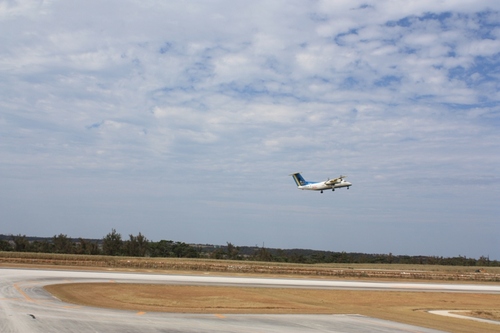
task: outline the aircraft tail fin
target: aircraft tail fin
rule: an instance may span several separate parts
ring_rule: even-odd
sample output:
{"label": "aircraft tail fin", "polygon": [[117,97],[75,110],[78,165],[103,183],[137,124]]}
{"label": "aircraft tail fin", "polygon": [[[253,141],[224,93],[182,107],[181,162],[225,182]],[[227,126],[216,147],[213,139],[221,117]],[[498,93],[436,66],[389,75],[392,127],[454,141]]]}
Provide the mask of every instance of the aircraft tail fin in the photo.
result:
{"label": "aircraft tail fin", "polygon": [[307,183],[303,177],[302,177],[300,173],[294,173],[289,176],[292,176],[294,180],[297,185],[298,186],[302,186],[307,184]]}

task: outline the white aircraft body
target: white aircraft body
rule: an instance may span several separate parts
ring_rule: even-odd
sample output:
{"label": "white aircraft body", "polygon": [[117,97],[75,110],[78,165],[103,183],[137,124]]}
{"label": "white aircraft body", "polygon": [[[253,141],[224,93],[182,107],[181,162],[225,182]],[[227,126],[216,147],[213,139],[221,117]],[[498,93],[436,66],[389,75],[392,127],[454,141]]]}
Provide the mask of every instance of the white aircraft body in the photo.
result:
{"label": "white aircraft body", "polygon": [[300,173],[294,173],[289,175],[293,177],[298,189],[304,190],[308,190],[321,191],[322,194],[324,190],[330,190],[334,191],[337,188],[347,187],[348,190],[352,183],[345,181],[346,176],[342,176],[342,175],[337,178],[331,179],[321,182],[317,182],[307,181],[302,177]]}

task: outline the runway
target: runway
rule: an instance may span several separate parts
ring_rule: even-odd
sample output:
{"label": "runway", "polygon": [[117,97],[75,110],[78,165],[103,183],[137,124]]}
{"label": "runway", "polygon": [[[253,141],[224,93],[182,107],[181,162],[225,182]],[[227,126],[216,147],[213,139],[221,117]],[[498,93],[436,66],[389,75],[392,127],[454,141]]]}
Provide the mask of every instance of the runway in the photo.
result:
{"label": "runway", "polygon": [[357,315],[233,315],[220,314],[213,315],[135,312],[104,309],[72,305],[60,301],[45,291],[42,287],[49,284],[83,282],[107,282],[205,285],[246,286],[298,288],[413,291],[442,292],[500,293],[500,286],[488,285],[468,285],[409,283],[398,283],[296,279],[257,278],[188,275],[174,275],[131,273],[52,270],[8,269],[2,268],[0,272],[0,332],[185,332],[341,332],[416,332],[429,333],[438,331]]}

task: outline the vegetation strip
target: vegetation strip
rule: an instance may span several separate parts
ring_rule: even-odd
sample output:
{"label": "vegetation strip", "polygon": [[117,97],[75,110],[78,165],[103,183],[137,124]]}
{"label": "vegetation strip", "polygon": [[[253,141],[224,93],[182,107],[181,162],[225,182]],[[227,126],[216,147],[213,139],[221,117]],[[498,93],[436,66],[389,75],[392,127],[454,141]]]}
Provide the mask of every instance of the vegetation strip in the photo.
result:
{"label": "vegetation strip", "polygon": [[139,232],[136,236],[130,234],[128,239],[123,239],[120,233],[114,229],[101,239],[70,238],[66,235],[61,234],[50,237],[28,237],[24,235],[6,235],[0,234],[0,251],[73,254],[143,257],[203,258],[207,259],[246,260],[269,262],[304,263],[310,264],[333,263],[405,264],[440,265],[484,267],[500,267],[500,260],[490,260],[488,256],[482,256],[478,259],[461,256],[449,258],[434,256],[416,256],[385,254],[352,253],[301,249],[277,249],[254,246],[237,246],[229,242],[225,245],[193,244],[163,240],[156,242],[149,240]]}
{"label": "vegetation strip", "polygon": [[55,254],[16,252],[0,252],[0,264],[7,265],[40,265],[62,267],[71,267],[104,268],[136,270],[171,271],[212,272],[238,274],[264,274],[302,276],[310,276],[330,278],[350,278],[387,279],[451,281],[500,282],[500,267],[489,267],[478,272],[476,268],[453,266],[416,265],[374,264],[315,264],[267,263],[262,262],[200,259],[170,258],[149,258],[79,255]]}

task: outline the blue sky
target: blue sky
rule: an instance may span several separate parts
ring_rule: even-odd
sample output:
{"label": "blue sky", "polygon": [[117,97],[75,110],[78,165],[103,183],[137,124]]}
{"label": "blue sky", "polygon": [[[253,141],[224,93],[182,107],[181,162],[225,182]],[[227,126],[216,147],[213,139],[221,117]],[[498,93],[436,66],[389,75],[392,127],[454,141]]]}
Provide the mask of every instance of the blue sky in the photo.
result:
{"label": "blue sky", "polygon": [[[62,233],[72,237],[101,238],[114,228],[125,237],[140,232],[155,242],[162,239],[195,243],[254,245],[279,248],[305,248],[335,251],[469,257],[489,256],[500,260],[500,21],[500,3],[489,1],[170,1],[65,1],[3,1],[0,9],[0,83],[0,233],[51,236]],[[300,171],[307,180],[321,180],[347,173],[351,189],[325,193],[298,191],[289,173]]]}

